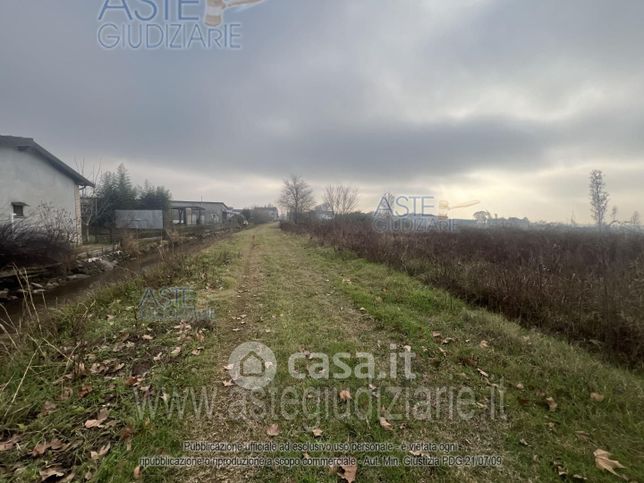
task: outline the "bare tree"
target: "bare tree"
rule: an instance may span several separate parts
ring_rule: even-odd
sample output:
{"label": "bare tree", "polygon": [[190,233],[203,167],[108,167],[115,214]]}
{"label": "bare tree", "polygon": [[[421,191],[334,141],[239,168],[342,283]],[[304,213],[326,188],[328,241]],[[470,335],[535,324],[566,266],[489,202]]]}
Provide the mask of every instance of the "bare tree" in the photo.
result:
{"label": "bare tree", "polygon": [[618,214],[618,208],[617,206],[613,206],[611,212],[611,220],[610,225],[618,224],[619,223]]}
{"label": "bare tree", "polygon": [[606,184],[604,180],[602,171],[598,170],[593,170],[590,175],[590,181],[589,185],[590,191],[591,213],[593,218],[600,229],[604,228],[608,206],[609,196],[606,188]]}
{"label": "bare tree", "polygon": [[84,238],[84,242],[90,242],[90,228],[94,223],[108,212],[112,208],[109,201],[99,197],[100,186],[105,174],[102,168],[102,162],[92,166],[91,173],[86,167],[84,158],[80,163],[75,162],[77,171],[92,182],[93,186],[82,187],[80,204],[81,210],[81,222],[83,227],[82,232]]}
{"label": "bare tree", "polygon": [[637,211],[635,211],[632,215],[630,221],[631,224],[635,226],[640,226],[641,222],[640,213]]}
{"label": "bare tree", "polygon": [[358,193],[357,188],[343,185],[329,185],[325,187],[323,195],[323,201],[327,204],[334,215],[343,215],[351,213],[357,208],[358,202]]}
{"label": "bare tree", "polygon": [[312,208],[315,203],[313,195],[313,191],[309,184],[304,181],[300,176],[292,175],[284,181],[282,191],[279,200],[279,204],[286,209],[293,222],[297,223],[301,219],[301,215]]}

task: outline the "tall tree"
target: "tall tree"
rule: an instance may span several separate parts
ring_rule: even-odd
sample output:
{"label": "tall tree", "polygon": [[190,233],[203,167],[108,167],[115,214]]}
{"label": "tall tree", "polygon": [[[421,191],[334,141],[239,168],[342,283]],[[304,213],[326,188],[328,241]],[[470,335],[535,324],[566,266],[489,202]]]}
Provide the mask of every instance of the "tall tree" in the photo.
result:
{"label": "tall tree", "polygon": [[590,175],[590,181],[589,185],[590,191],[591,213],[593,219],[599,228],[603,230],[606,220],[606,216],[608,208],[609,194],[608,194],[602,171],[598,170],[593,170]]}
{"label": "tall tree", "polygon": [[299,176],[293,175],[284,180],[281,194],[279,200],[279,204],[286,209],[293,222],[297,223],[302,219],[302,214],[311,209],[315,202],[313,195],[313,191],[309,184]]}
{"label": "tall tree", "polygon": [[124,165],[120,164],[117,169],[117,172],[115,177],[117,202],[117,209],[133,209],[136,207],[137,191],[133,186],[128,172]]}
{"label": "tall tree", "polygon": [[138,208],[146,210],[162,210],[167,213],[171,208],[171,194],[169,190],[162,186],[154,186],[146,180],[143,187],[138,188],[139,195],[138,198]]}
{"label": "tall tree", "polygon": [[358,203],[358,192],[356,188],[343,185],[329,185],[324,188],[323,199],[324,203],[327,204],[334,215],[346,215],[356,210]]}

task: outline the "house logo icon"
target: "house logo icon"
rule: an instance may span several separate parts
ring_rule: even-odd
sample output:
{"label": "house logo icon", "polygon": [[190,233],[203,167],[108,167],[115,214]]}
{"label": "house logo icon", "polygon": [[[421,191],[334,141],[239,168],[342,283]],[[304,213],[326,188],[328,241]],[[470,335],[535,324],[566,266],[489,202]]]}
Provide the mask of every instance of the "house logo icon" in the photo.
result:
{"label": "house logo icon", "polygon": [[236,347],[231,354],[229,358],[229,372],[232,379],[235,383],[243,388],[251,390],[263,388],[273,380],[276,372],[276,360],[273,351],[265,345],[258,342],[247,342]]}
{"label": "house logo icon", "polygon": [[210,27],[217,27],[224,22],[224,14],[225,10],[232,8],[250,6],[263,2],[265,0],[205,0],[205,5],[206,7],[204,17],[204,23]]}

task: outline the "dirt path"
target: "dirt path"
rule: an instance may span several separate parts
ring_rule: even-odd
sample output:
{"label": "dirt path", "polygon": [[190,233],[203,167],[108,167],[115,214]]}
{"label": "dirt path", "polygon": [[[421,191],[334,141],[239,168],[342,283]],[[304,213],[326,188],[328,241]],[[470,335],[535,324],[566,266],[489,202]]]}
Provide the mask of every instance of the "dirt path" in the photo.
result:
{"label": "dirt path", "polygon": [[[548,481],[559,480],[615,481],[618,477],[597,467],[596,455],[630,481],[644,481],[644,383],[641,375],[608,365],[580,349],[464,303],[405,274],[313,243],[309,238],[282,233],[276,225],[242,231],[190,257],[169,260],[159,270],[97,292],[94,297],[57,315],[57,323],[69,330],[40,334],[12,350],[1,369],[0,403],[4,416],[0,431],[0,480],[38,482],[43,471],[54,471],[70,479],[82,475],[96,481],[126,481],[141,475],[145,481],[424,481]],[[209,466],[170,468],[151,459],[160,456],[247,458]],[[167,306],[166,291],[174,286],[198,297],[185,320]],[[137,309],[151,289],[160,298],[169,317],[141,318]],[[259,447],[201,452],[183,446],[186,441],[265,444]],[[239,353],[251,343],[255,354]]]}
{"label": "dirt path", "polygon": [[[232,248],[240,254],[229,270],[232,288],[218,300],[227,308],[218,321],[213,349],[204,354],[216,391],[214,415],[190,421],[190,439],[210,442],[337,443],[390,443],[394,448],[382,453],[349,448],[345,450],[286,450],[271,452],[246,451],[224,455],[303,458],[351,456],[358,459],[357,481],[458,481],[550,479],[563,472],[597,480],[608,475],[596,471],[592,454],[597,447],[620,454],[620,462],[641,455],[641,423],[629,415],[641,410],[642,380],[604,365],[561,342],[524,329],[497,316],[469,309],[465,304],[395,271],[313,246],[304,238],[285,234],[272,225],[236,234]],[[181,473],[186,481],[336,481],[343,475],[349,479],[354,468],[313,468],[297,465],[291,468],[246,466],[220,469],[206,468]],[[243,342],[261,342],[274,352],[277,367],[274,379],[255,394],[236,385],[225,368],[234,349]],[[405,458],[456,456],[486,456],[486,463],[416,466],[402,464]],[[401,443],[444,444],[444,449],[405,449]],[[365,358],[359,353],[372,356],[374,373],[355,369]],[[590,400],[591,391],[611,396],[602,406]],[[342,354],[351,371],[346,376],[332,356]],[[409,353],[414,379],[405,376],[402,365]],[[386,467],[382,457],[395,456],[401,465]],[[318,354],[328,355],[329,367],[320,366]],[[303,354],[290,369],[288,359],[297,352]],[[343,402],[338,394],[346,389],[353,398]],[[467,415],[456,406],[457,400],[467,404]],[[391,356],[399,362],[392,376]],[[629,410],[615,411],[615,405]]]}

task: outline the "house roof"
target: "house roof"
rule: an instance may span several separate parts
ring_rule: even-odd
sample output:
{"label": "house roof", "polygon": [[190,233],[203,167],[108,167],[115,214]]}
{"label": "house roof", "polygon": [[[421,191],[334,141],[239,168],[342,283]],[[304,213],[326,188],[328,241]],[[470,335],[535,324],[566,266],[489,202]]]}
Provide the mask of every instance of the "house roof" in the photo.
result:
{"label": "house roof", "polygon": [[[215,202],[209,201],[195,201],[175,200],[171,200],[171,205],[174,207],[188,207],[195,206],[199,207],[205,205],[221,205],[227,209],[231,209],[224,202],[220,202],[216,201]],[[190,206],[184,206],[186,205],[192,205]]]}
{"label": "house roof", "polygon": [[38,155],[44,160],[52,165],[53,167],[73,180],[80,186],[87,186],[94,187],[94,183],[88,180],[79,173],[70,167],[54,155],[35,142],[33,138],[29,138],[0,135],[0,146],[5,146],[17,149],[21,151],[28,150],[33,152]]}

